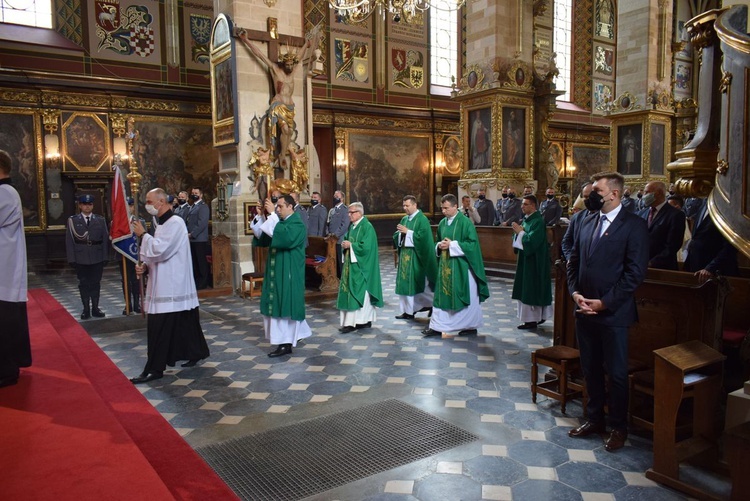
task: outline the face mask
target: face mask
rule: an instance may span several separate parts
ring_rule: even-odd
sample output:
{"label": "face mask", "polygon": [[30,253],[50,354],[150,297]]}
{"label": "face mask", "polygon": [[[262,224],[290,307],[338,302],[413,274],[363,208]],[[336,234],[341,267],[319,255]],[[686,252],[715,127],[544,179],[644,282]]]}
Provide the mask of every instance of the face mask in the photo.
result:
{"label": "face mask", "polygon": [[486,198],[485,195],[480,195],[477,197],[481,200],[484,200]]}
{"label": "face mask", "polygon": [[278,197],[273,196],[272,195],[271,200],[274,204],[278,201]]}
{"label": "face mask", "polygon": [[548,200],[551,200],[555,198],[555,195],[554,194],[550,194],[546,195],[546,197]]}
{"label": "face mask", "polygon": [[502,196],[502,198],[508,198],[508,194],[507,193],[503,193]]}
{"label": "face mask", "polygon": [[629,192],[625,192],[623,195],[624,198],[628,198],[630,197],[630,193]]}
{"label": "face mask", "polygon": [[145,208],[147,212],[147,213],[153,216],[157,216],[158,215],[158,211],[153,205],[149,204],[147,204],[146,206],[145,204]]}
{"label": "face mask", "polygon": [[333,199],[334,205],[338,205],[341,201],[341,199],[334,197]]}
{"label": "face mask", "polygon": [[190,197],[190,199],[194,201],[198,201],[200,199],[199,195],[193,194],[191,194]]}
{"label": "face mask", "polygon": [[643,195],[642,200],[644,206],[651,206],[655,199],[655,197],[654,193],[648,193]]}
{"label": "face mask", "polygon": [[185,205],[183,204],[187,203],[187,200],[186,199],[178,199],[179,206],[180,205]]}
{"label": "face mask", "polygon": [[672,190],[671,189],[668,193],[670,194],[668,195],[674,195],[675,192]]}
{"label": "face mask", "polygon": [[638,193],[637,196],[637,198],[641,199],[643,195],[642,193]]}
{"label": "face mask", "polygon": [[317,200],[311,200],[311,206],[313,206],[313,207],[317,205],[318,205],[319,201]]}
{"label": "face mask", "polygon": [[602,195],[596,192],[592,191],[588,198],[584,202],[586,207],[592,212],[596,212],[602,209],[604,202]]}
{"label": "face mask", "polygon": [[515,194],[508,194],[508,198],[513,199],[515,198]]}

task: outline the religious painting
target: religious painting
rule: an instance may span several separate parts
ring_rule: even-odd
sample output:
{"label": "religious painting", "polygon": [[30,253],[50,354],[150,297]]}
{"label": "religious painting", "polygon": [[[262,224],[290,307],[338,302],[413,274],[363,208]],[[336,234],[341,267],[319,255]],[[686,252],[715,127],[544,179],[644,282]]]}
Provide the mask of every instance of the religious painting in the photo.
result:
{"label": "religious painting", "polygon": [[184,119],[137,116],[135,120],[135,129],[139,131],[138,137],[134,140],[131,153],[143,177],[139,196],[139,200],[144,200],[148,191],[156,187],[162,188],[169,194],[175,195],[184,190],[189,191],[193,186],[202,188],[205,201],[210,204],[210,200],[215,197],[219,166],[218,151],[211,147],[211,125],[208,121]]}
{"label": "religious painting", "polygon": [[560,176],[565,176],[564,167],[565,157],[563,149],[560,143],[552,143],[549,148],[549,153],[556,168]]}
{"label": "religious painting", "polygon": [[612,0],[596,0],[595,15],[595,36],[614,40],[615,28],[614,24],[615,20],[615,12],[614,5]]}
{"label": "religious painting", "polygon": [[571,148],[571,165],[567,170],[567,177],[573,177],[582,180],[588,180],[594,174],[604,171],[610,170],[610,151],[608,147],[602,147],[587,145],[580,145],[574,144]]}
{"label": "religious painting", "polygon": [[76,112],[76,113],[63,113],[62,140],[62,153],[64,160],[64,170],[68,172],[85,171],[91,172],[100,170],[104,165],[110,165],[110,136],[108,132],[108,115],[102,114]]}
{"label": "religious painting", "polygon": [[526,110],[522,108],[503,107],[502,112],[502,167],[510,169],[522,169],[526,167]]}
{"label": "religious painting", "polygon": [[25,230],[40,230],[44,228],[46,220],[42,171],[43,161],[39,125],[36,114],[31,111],[16,109],[2,109],[0,113],[0,145],[10,156],[12,160],[11,182],[20,195]]}
{"label": "religious painting", "polygon": [[243,202],[244,214],[245,227],[244,234],[247,235],[255,235],[251,227],[251,224],[256,215],[259,213],[260,209],[258,202]]}
{"label": "religious painting", "polygon": [[431,188],[432,138],[431,134],[411,134],[385,131],[351,130],[347,132],[347,144],[346,191],[350,200],[363,203],[367,217],[388,216],[402,216],[402,199],[405,193],[415,194],[425,214],[432,211]]}
{"label": "religious painting", "polygon": [[665,132],[666,128],[664,124],[660,123],[650,123],[650,133],[649,142],[650,140],[649,171],[652,176],[665,176],[665,165],[666,161],[665,156]]}
{"label": "religious painting", "polygon": [[593,86],[593,107],[595,110],[602,111],[605,104],[610,102],[613,97],[613,86],[611,82],[600,82],[594,81]]}
{"label": "religious painting", "polygon": [[160,2],[156,0],[95,0],[92,9],[88,9],[88,26],[95,27],[89,30],[89,45],[92,49],[92,58],[125,61],[134,63],[160,65],[162,58],[160,41],[162,34],[160,30],[161,23],[160,12]]}
{"label": "religious painting", "polygon": [[237,119],[237,104],[235,98],[237,94],[234,39],[231,37],[232,27],[231,21],[226,15],[220,14],[214,23],[211,38],[210,68],[213,134],[212,142],[215,147],[238,143],[239,135]]}
{"label": "religious painting", "polygon": [[600,45],[595,45],[594,64],[594,69],[595,73],[607,76],[612,76],[614,69],[614,48]]}
{"label": "religious painting", "polygon": [[424,94],[427,88],[425,80],[425,57],[424,53],[417,50],[404,47],[391,45],[390,48],[391,57],[390,72],[390,90],[397,92],[415,92],[420,94]]}
{"label": "religious painting", "polygon": [[640,176],[642,173],[643,139],[643,125],[639,123],[618,126],[616,132],[617,172],[625,176]]}
{"label": "religious painting", "polygon": [[679,97],[683,98],[688,97],[692,97],[693,91],[693,63],[691,62],[676,61],[675,65],[674,86],[675,97]]}
{"label": "religious painting", "polygon": [[468,170],[488,170],[492,168],[493,154],[492,139],[493,141],[492,120],[492,114],[490,106],[485,108],[475,109],[468,112]]}
{"label": "religious painting", "polygon": [[369,42],[364,40],[357,40],[350,37],[345,38],[335,37],[332,45],[334,68],[333,83],[362,87],[371,87],[371,71],[370,48]]}
{"label": "religious painting", "polygon": [[444,173],[448,175],[460,175],[461,165],[461,148],[459,138],[455,136],[450,136],[445,140],[442,151],[443,151],[443,159],[445,166]]}

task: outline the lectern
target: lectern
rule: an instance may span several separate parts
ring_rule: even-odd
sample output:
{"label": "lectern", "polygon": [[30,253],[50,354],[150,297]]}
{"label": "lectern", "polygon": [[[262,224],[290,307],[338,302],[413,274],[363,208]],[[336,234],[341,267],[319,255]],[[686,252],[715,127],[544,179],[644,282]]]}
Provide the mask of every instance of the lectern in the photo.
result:
{"label": "lectern", "polygon": [[[703,458],[717,457],[716,447],[719,434],[716,419],[722,379],[723,363],[725,356],[698,340],[694,340],[660,349],[654,351],[654,465],[646,473],[646,477],[700,499],[715,499],[712,495],[679,479],[679,463],[701,454]],[[693,397],[693,418],[692,437],[677,442],[676,430],[678,410],[685,392],[691,392]]]}

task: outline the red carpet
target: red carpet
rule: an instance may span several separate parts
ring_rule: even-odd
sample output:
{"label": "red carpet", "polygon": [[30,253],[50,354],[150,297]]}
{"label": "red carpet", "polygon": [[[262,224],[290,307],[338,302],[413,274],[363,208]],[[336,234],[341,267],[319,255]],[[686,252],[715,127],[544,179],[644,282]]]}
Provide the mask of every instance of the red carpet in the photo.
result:
{"label": "red carpet", "polygon": [[4,500],[87,500],[91,499],[208,500],[238,499],[235,495],[134,387],[66,310],[44,290],[29,291],[28,310],[34,366],[22,370],[18,385],[0,389],[0,497]]}

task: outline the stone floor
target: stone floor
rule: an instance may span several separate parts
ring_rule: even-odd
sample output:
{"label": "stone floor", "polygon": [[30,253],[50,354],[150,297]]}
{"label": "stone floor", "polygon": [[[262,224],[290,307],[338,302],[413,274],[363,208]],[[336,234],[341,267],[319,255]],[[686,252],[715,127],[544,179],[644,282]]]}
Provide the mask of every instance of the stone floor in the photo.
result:
{"label": "stone floor", "polygon": [[[264,339],[258,301],[231,296],[201,300],[201,320],[212,356],[194,368],[167,370],[164,378],[139,387],[144,395],[194,448],[394,397],[480,436],[479,440],[413,463],[347,484],[308,499],[325,500],[576,500],[596,501],[641,499],[656,500],[686,499],[683,495],[646,479],[643,472],[652,465],[651,441],[646,436],[632,434],[626,447],[615,453],[605,452],[602,438],[570,439],[566,432],[578,424],[582,413],[580,402],[569,403],[567,415],[561,414],[558,402],[539,397],[537,405],[531,402],[529,375],[531,351],[551,345],[553,325],[551,319],[534,332],[516,330],[516,304],[511,299],[512,281],[490,278],[490,299],[483,304],[484,326],[476,337],[422,338],[420,331],[428,320],[404,321],[393,318],[399,313],[394,288],[395,271],[390,251],[382,250],[381,267],[386,304],[371,329],[345,334],[338,333],[339,317],[333,299],[307,304],[307,318],[315,334],[297,347],[291,357],[268,359],[269,343]],[[80,322],[128,378],[139,374],[146,360],[145,321],[139,316],[122,317],[123,301],[117,268],[107,268],[103,282],[101,305],[108,317]],[[81,309],[74,275],[30,275],[29,288],[47,288],[77,319]],[[682,475],[727,497],[728,483],[685,467]]]}

